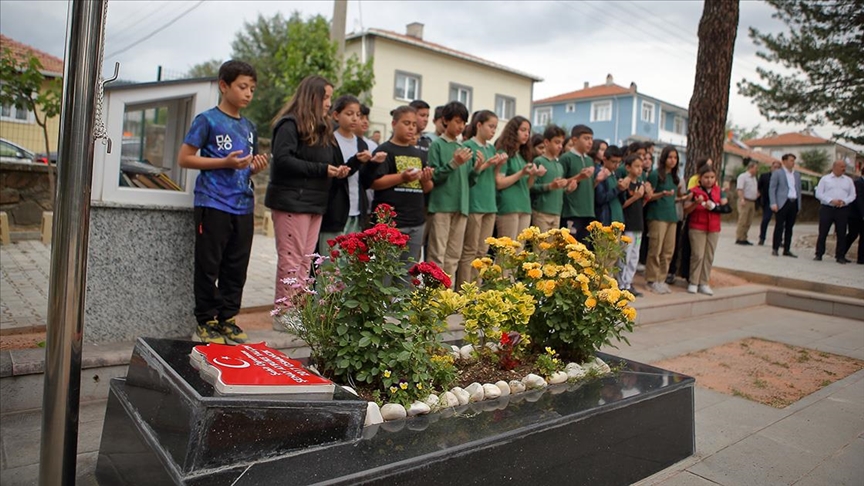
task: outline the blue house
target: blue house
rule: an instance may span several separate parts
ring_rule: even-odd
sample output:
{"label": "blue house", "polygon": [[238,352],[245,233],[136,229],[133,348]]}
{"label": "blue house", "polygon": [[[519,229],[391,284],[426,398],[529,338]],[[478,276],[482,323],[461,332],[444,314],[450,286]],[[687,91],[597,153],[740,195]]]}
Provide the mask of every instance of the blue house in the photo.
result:
{"label": "blue house", "polygon": [[535,131],[540,132],[551,122],[568,130],[579,123],[593,128],[595,139],[601,139],[612,145],[622,146],[634,141],[652,140],[660,147],[671,144],[681,149],[686,148],[688,113],[686,109],[638,92],[636,84],[631,82],[629,89],[613,83],[613,76],[608,74],[604,85],[590,86],[586,82],[583,89],[535,101],[532,110],[532,119]]}

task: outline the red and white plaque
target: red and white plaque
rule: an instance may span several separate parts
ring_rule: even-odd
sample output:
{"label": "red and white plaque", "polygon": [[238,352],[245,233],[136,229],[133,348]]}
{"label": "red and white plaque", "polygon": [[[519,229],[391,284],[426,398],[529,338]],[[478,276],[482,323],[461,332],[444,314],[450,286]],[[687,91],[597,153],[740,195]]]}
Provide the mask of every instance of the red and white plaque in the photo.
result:
{"label": "red and white plaque", "polygon": [[212,384],[220,394],[328,394],[332,396],[335,386],[332,382],[305,369],[300,362],[291,359],[279,351],[269,347],[264,342],[255,344],[241,344],[236,346],[211,343],[194,347],[190,355],[190,362],[201,374],[202,378]]}

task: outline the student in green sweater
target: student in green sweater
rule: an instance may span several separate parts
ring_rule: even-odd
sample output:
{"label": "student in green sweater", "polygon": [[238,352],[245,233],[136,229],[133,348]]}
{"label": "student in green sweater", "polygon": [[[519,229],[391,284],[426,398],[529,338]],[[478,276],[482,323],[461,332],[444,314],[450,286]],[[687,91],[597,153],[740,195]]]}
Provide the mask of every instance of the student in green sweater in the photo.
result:
{"label": "student in green sweater", "polygon": [[594,188],[593,179],[595,167],[592,160],[587,154],[593,144],[593,130],[586,125],[576,125],[571,131],[572,149],[561,156],[559,160],[564,168],[566,178],[571,181],[580,182],[587,179],[592,179],[591,183],[579,184],[574,191],[565,194],[562,212],[562,226],[568,228],[577,240],[584,243],[589,235],[587,227],[595,219],[594,202]]}
{"label": "student in green sweater", "polygon": [[[538,227],[543,232],[562,227],[560,222],[565,190],[568,186],[568,182],[564,175],[564,169],[558,158],[563,146],[566,134],[563,129],[553,124],[549,124],[543,132],[544,146],[544,154],[532,160],[535,166],[545,168],[545,173],[537,176],[531,188],[532,200],[532,225]],[[573,185],[575,190],[575,181]]]}
{"label": "student in green sweater", "polygon": [[530,189],[536,177],[545,174],[547,168],[533,165],[532,149],[530,145],[531,131],[531,123],[523,116],[516,116],[509,121],[496,141],[496,149],[507,156],[506,162],[496,167],[496,181],[498,208],[496,227],[498,237],[508,236],[514,241],[522,230],[530,226],[531,220],[531,204]]}
{"label": "student in green sweater", "polygon": [[595,195],[595,209],[597,220],[607,227],[613,222],[624,223],[624,217],[619,195],[629,187],[630,180],[626,175],[620,179],[617,174],[622,157],[622,152],[617,146],[613,145],[605,149],[601,164],[595,167],[596,180]]}
{"label": "student in green sweater", "polygon": [[442,117],[445,131],[430,146],[428,154],[428,164],[433,170],[434,189],[429,193],[427,226],[429,233],[427,248],[427,259],[441,267],[451,278],[455,276],[462,249],[469,210],[469,187],[472,169],[466,162],[472,157],[472,151],[464,147],[457,139],[464,129],[469,112],[463,103],[455,101],[449,103],[442,108]]}
{"label": "student in green sweater", "polygon": [[664,280],[668,272],[675,245],[676,226],[678,219],[675,203],[679,179],[678,169],[679,157],[677,150],[671,146],[667,146],[662,150],[656,169],[652,171],[648,177],[648,181],[654,192],[648,198],[646,218],[649,234],[649,244],[646,268],[646,278],[649,289],[656,293],[666,294],[671,292]]}
{"label": "student in green sweater", "polygon": [[487,238],[492,236],[497,210],[495,173],[499,165],[508,159],[505,154],[497,154],[491,140],[497,130],[498,119],[494,112],[487,110],[474,112],[470,123],[463,133],[464,146],[472,151],[472,156],[468,165],[473,168],[472,176],[476,182],[469,187],[469,213],[464,238],[464,244],[459,261],[456,278],[456,287],[459,288],[463,282],[476,281],[478,274],[471,264],[474,259],[483,257],[488,249]]}

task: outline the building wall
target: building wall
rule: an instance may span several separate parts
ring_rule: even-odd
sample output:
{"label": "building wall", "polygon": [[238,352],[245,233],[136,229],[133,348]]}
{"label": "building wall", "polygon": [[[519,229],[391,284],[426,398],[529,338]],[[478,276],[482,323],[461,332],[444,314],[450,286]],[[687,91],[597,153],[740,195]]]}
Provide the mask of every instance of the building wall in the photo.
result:
{"label": "building wall", "polygon": [[[633,96],[624,96],[620,97],[562,102],[551,106],[552,110],[552,123],[566,127],[568,131],[575,125],[583,124],[589,126],[594,132],[594,138],[603,140],[610,144],[619,145],[632,135],[632,118]],[[591,121],[592,103],[612,101],[612,119],[608,121]],[[535,107],[532,113],[532,123],[536,118],[537,110],[551,107],[547,105],[542,107]],[[566,108],[568,104],[575,104],[575,112],[567,113]],[[535,127],[535,131],[541,131],[543,127]]]}
{"label": "building wall", "polygon": [[[445,104],[449,101],[450,82],[471,87],[473,91],[470,112],[488,108],[494,111],[496,94],[515,98],[515,114],[528,117],[531,112],[533,81],[527,78],[410,45],[377,36],[367,36],[366,55],[374,57],[375,84],[372,90],[372,104],[370,116],[370,131],[380,129],[385,140],[391,132],[389,111],[408,102],[394,98],[395,76],[396,70],[421,75],[420,97],[433,107]],[[361,56],[361,38],[348,41],[345,51],[347,56],[354,54]],[[500,120],[499,131],[504,127],[506,120]],[[432,131],[431,120],[427,131]]]}
{"label": "building wall", "polygon": [[[12,121],[5,119],[0,119],[0,137],[19,145],[37,154],[45,152],[45,138],[42,129],[31,115],[30,119],[26,122]],[[48,120],[47,126],[49,147],[50,151],[56,151],[58,145],[60,116]],[[40,119],[44,116],[42,110],[36,110]],[[43,84],[43,88],[48,86],[50,81],[46,80]]]}

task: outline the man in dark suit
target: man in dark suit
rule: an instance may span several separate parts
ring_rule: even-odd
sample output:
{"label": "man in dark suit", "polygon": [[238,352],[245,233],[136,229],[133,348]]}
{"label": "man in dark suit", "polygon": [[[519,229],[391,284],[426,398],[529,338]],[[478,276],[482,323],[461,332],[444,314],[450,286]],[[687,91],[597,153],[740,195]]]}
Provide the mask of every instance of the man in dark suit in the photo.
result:
{"label": "man in dark suit", "polygon": [[[864,264],[864,174],[855,179],[854,184],[856,192],[856,200],[852,203],[849,218],[849,230],[846,236],[845,252],[847,252],[858,237],[857,258],[857,264]],[[844,251],[843,258],[847,255]]]}
{"label": "man in dark suit", "polygon": [[781,162],[776,160],[771,165],[771,171],[761,174],[757,182],[757,186],[759,193],[758,205],[762,210],[762,218],[760,226],[759,240],[758,243],[760,246],[764,245],[767,233],[768,226],[774,213],[771,209],[771,205],[769,197],[770,183],[771,177],[774,172],[781,168]]}
{"label": "man in dark suit", "polygon": [[782,240],[783,248],[783,255],[788,257],[797,258],[790,250],[791,246],[793,229],[798,213],[801,207],[801,173],[794,170],[796,157],[792,154],[784,154],[781,159],[782,169],[774,171],[771,176],[769,191],[770,208],[776,216],[772,247],[772,255],[777,256]]}

